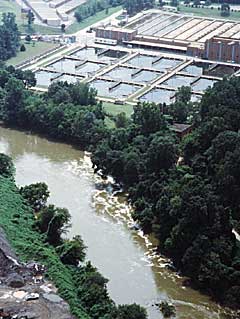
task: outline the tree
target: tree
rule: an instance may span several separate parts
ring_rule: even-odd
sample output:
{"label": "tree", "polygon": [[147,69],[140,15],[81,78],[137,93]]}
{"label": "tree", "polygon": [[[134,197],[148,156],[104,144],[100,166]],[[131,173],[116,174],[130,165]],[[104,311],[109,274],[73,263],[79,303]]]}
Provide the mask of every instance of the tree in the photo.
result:
{"label": "tree", "polygon": [[147,169],[149,172],[163,170],[167,170],[174,167],[175,164],[177,159],[177,150],[176,146],[174,142],[174,139],[169,136],[164,136],[160,133],[158,133],[154,135],[150,143],[146,154],[147,156]]}
{"label": "tree", "polygon": [[22,44],[20,48],[21,53],[22,52],[26,51],[26,48],[24,44]]}
{"label": "tree", "polygon": [[15,170],[12,160],[10,157],[2,153],[0,153],[0,175],[1,175],[8,178],[12,178],[14,176]]}
{"label": "tree", "polygon": [[32,39],[30,35],[28,33],[25,38],[25,41],[29,43],[30,43]]}
{"label": "tree", "polygon": [[54,246],[58,246],[61,242],[61,235],[66,232],[67,228],[70,226],[70,220],[71,218],[69,213],[67,209],[63,208],[60,208],[56,207],[55,209],[54,207],[54,212],[53,216],[50,221],[49,220],[48,227],[46,233],[47,240],[50,244]]}
{"label": "tree", "polygon": [[230,14],[230,5],[227,3],[222,3],[221,6],[221,15],[224,16],[229,16]]}
{"label": "tree", "polygon": [[76,236],[71,240],[65,240],[63,244],[62,245],[57,247],[57,251],[60,256],[62,262],[65,264],[71,265],[78,266],[79,262],[83,262],[85,258],[86,254],[86,247],[83,242],[82,238],[80,236]]}
{"label": "tree", "polygon": [[133,121],[138,127],[142,134],[147,135],[158,131],[162,129],[162,130],[166,129],[167,126],[164,118],[162,114],[160,106],[150,103],[140,103],[136,106],[134,106],[134,112],[132,116]]}
{"label": "tree", "polygon": [[135,304],[127,305],[119,305],[118,308],[118,314],[116,318],[117,319],[147,319],[147,315],[146,310],[142,307],[134,303]]}
{"label": "tree", "polygon": [[37,217],[36,225],[41,232],[46,234],[47,241],[51,244],[55,246],[62,245],[59,249],[60,254],[63,253],[63,257],[66,263],[70,263],[73,264],[77,258],[82,258],[85,252],[84,249],[83,244],[80,238],[76,237],[74,241],[70,242],[62,243],[61,235],[65,232],[70,225],[70,215],[67,209],[55,207],[53,204],[48,206],[44,206],[40,211]]}
{"label": "tree", "polygon": [[16,53],[20,45],[20,35],[15,19],[15,15],[12,13],[3,13],[2,16],[2,23],[0,26],[0,60],[6,60],[16,55]]}
{"label": "tree", "polygon": [[61,24],[61,32],[64,33],[66,28],[66,25],[65,24]]}
{"label": "tree", "polygon": [[6,91],[6,95],[4,103],[4,106],[5,118],[7,122],[12,123],[16,121],[16,118],[19,118],[19,113],[23,110],[25,101],[24,96],[25,92],[24,91],[24,86],[22,82],[22,81],[12,77],[13,78],[10,78],[5,87]]}
{"label": "tree", "polygon": [[170,5],[174,7],[177,7],[178,5],[178,0],[171,0]]}
{"label": "tree", "polygon": [[36,183],[27,186],[21,187],[20,190],[21,195],[25,198],[35,211],[39,211],[45,207],[49,196],[50,194],[48,188],[48,186],[44,183]]}
{"label": "tree", "polygon": [[33,23],[35,19],[35,17],[32,11],[30,10],[28,10],[27,16],[28,26],[30,27]]}
{"label": "tree", "polygon": [[177,92],[175,94],[175,98],[176,102],[181,102],[186,104],[190,102],[191,98],[191,87],[189,86],[180,86],[182,87],[178,88]]}
{"label": "tree", "polygon": [[24,83],[27,87],[32,87],[36,85],[36,80],[35,75],[32,71],[28,70],[27,70],[25,71],[24,71],[22,79]]}
{"label": "tree", "polygon": [[117,128],[125,128],[127,127],[129,122],[126,116],[126,113],[124,112],[120,112],[122,113],[117,114],[115,118],[114,119],[115,124]]}
{"label": "tree", "polygon": [[176,313],[175,308],[174,306],[169,304],[168,302],[164,301],[160,303],[159,307],[161,311],[163,314],[164,318],[169,318],[173,316],[175,316]]}

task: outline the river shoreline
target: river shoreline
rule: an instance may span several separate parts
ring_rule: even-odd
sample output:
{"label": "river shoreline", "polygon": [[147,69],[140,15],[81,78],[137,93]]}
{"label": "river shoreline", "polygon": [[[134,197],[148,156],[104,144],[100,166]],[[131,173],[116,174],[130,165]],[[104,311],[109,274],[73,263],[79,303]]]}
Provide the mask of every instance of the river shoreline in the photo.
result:
{"label": "river shoreline", "polygon": [[[145,247],[147,247],[143,249],[149,254],[151,252],[147,249],[152,249],[151,253],[154,253],[151,255],[145,255],[148,259],[149,263],[147,263],[151,268],[155,269],[156,275],[159,273],[160,279],[163,275],[166,276],[170,276],[169,279],[172,275],[173,276],[171,280],[175,277],[174,281],[178,282],[179,281],[177,273],[170,275],[170,274],[167,270],[163,270],[166,265],[163,267],[160,263],[159,265],[160,259],[164,265],[163,259],[164,261],[165,259],[160,255],[156,254],[156,250],[155,248],[149,240],[149,238],[146,239],[146,238],[140,230],[138,235],[136,231],[131,231],[128,236],[129,236],[138,242]],[[76,145],[69,145],[69,143],[65,143],[60,145],[58,141],[47,138],[47,152],[50,152],[50,148],[51,148],[56,145],[54,144],[59,145],[60,148],[65,150],[65,153],[63,156],[62,154],[63,160],[68,160],[70,166],[67,168],[66,175],[68,171],[72,176],[72,174],[78,179],[82,179],[84,174],[80,174],[82,173],[80,171],[85,169],[80,162],[78,162],[77,158],[79,155],[78,151],[80,151],[74,146]],[[111,222],[106,215],[108,212],[106,208],[106,202],[108,205],[112,205],[111,209],[108,207],[109,210],[115,211],[115,206],[117,206],[121,204],[121,198],[120,200],[120,204],[115,202],[116,203],[113,202],[117,200],[115,199],[113,194],[110,194],[110,198],[106,198],[106,192],[105,195],[103,190],[103,193],[97,194],[97,190],[94,190],[94,191],[92,195],[93,195],[93,198],[95,193],[95,201],[93,204],[97,210],[99,217],[104,219],[105,217],[105,223],[109,223]],[[21,130],[21,134],[22,138],[26,140],[30,140],[29,144],[27,148],[27,149],[31,150],[30,155],[33,151],[37,151],[35,149],[37,144],[42,143],[42,135],[32,135],[31,136],[32,132],[31,133]],[[183,309],[187,307],[187,304],[182,302],[181,300],[177,301],[176,297],[175,299],[175,303],[176,305],[180,305]],[[86,170],[88,170],[88,176],[91,176],[93,179],[97,176],[93,177],[92,167],[89,172],[89,166]],[[209,318],[209,313],[206,317],[202,314],[201,316],[196,316],[192,318],[198,318]],[[74,155],[67,156],[66,151],[72,149],[71,151]],[[19,155],[15,154],[15,161],[17,161],[18,162],[20,158]],[[184,287],[184,286],[180,289],[180,285],[179,288],[182,292],[187,291],[185,290],[189,288]],[[179,312],[178,317],[179,318],[190,318],[184,316],[180,313]],[[14,136],[19,134],[15,133],[15,129],[11,129]],[[207,302],[208,298],[202,296],[203,300],[205,300],[204,303]],[[224,318],[222,317],[213,315],[212,318]],[[198,296],[198,292],[194,292],[192,291],[191,293],[197,296]],[[103,211],[99,210],[99,204],[103,206],[102,210]],[[25,182],[25,178],[24,180],[21,176],[21,184]],[[122,207],[118,207],[120,212],[116,212],[120,215]],[[88,181],[91,185],[95,185],[95,181],[92,182],[94,183]],[[162,282],[158,285],[164,287],[164,283]],[[118,216],[114,216],[114,219],[118,220]],[[46,153],[45,156],[49,157],[49,153]],[[56,171],[59,171],[59,167],[56,167]],[[189,297],[185,300],[189,300],[193,299]],[[55,155],[52,155],[52,159],[55,158]],[[71,162],[74,157],[74,160],[71,165]],[[123,224],[123,219],[122,221],[120,217],[120,220]],[[64,163],[63,170],[65,166],[67,167]],[[74,169],[75,165],[76,163],[76,169]],[[26,150],[24,150],[24,153],[26,153]],[[24,154],[20,155],[24,157]],[[20,165],[20,169],[24,169],[21,167]],[[112,226],[116,226],[114,223]],[[10,130],[8,129],[5,127],[6,130]],[[177,284],[179,285],[181,281],[182,280]],[[114,212],[111,214],[114,215]],[[219,307],[216,304],[217,308]],[[149,317],[152,318],[156,318],[154,317]],[[73,167],[73,163],[75,163],[74,165]],[[74,181],[75,183],[75,179],[74,177]],[[54,199],[53,197],[53,201],[55,201]],[[96,199],[98,200],[96,203]],[[136,268],[132,268],[135,269],[136,272]],[[30,156],[29,161],[31,158]],[[150,277],[149,280],[151,281]],[[43,137],[46,138],[46,136]],[[36,178],[38,178],[37,175]],[[76,232],[75,229],[74,232]],[[96,264],[96,262],[93,263]],[[160,300],[160,298],[157,299]],[[63,157],[65,156],[66,158]],[[106,220],[107,217],[107,222]],[[90,244],[89,247],[90,249]],[[101,269],[100,270],[102,273]],[[220,307],[219,310],[220,312]]]}

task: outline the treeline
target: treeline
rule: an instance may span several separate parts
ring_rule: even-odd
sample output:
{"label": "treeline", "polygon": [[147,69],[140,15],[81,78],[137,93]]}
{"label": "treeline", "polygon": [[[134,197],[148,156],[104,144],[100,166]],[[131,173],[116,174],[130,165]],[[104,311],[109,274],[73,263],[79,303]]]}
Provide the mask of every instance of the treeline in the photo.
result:
{"label": "treeline", "polygon": [[155,0],[88,0],[87,2],[78,7],[76,11],[75,12],[75,18],[76,18],[78,22],[80,22],[85,19],[96,14],[96,13],[105,9],[107,13],[110,7],[115,7],[121,5],[122,5],[124,9],[126,9],[129,15],[133,15],[143,10],[153,8],[155,3]]}
{"label": "treeline", "polygon": [[18,189],[15,184],[14,179],[14,174],[15,170],[11,158],[4,154],[0,154],[0,197],[1,201],[0,212],[0,225],[4,228],[11,243],[19,255],[24,261],[35,260],[45,265],[47,269],[47,275],[54,282],[58,289],[58,293],[69,303],[72,314],[82,319],[147,319],[146,310],[136,304],[128,305],[122,305],[116,306],[109,296],[107,290],[106,284],[108,282],[89,261],[85,261],[86,249],[80,236],[76,236],[71,240],[62,239],[62,235],[68,227],[70,222],[70,215],[67,209],[55,207],[54,205],[47,205],[47,201],[49,194],[47,185],[43,183],[32,184]]}
{"label": "treeline", "polygon": [[[129,194],[129,198],[134,208],[133,217],[146,233],[153,232],[158,239],[160,251],[171,257],[176,267],[189,277],[194,285],[208,292],[222,302],[234,307],[239,307],[240,293],[240,257],[239,244],[231,230],[239,231],[240,219],[239,213],[240,169],[240,143],[239,139],[240,119],[240,78],[224,79],[206,92],[200,104],[190,103],[190,89],[185,87],[178,91],[176,101],[171,107],[165,105],[143,104],[137,105],[130,121],[123,115],[116,117],[116,128],[110,130],[104,125],[105,116],[102,105],[95,100],[96,92],[84,84],[54,83],[46,94],[36,95],[26,90],[26,80],[19,79],[19,75],[4,77],[0,74],[2,119],[6,122],[73,142],[92,151],[92,160],[96,171],[113,176],[117,182],[121,183]],[[181,143],[169,127],[169,114],[176,121],[186,122],[191,120],[196,128]],[[3,69],[5,76],[8,69]]]}
{"label": "treeline", "polygon": [[104,10],[107,12],[110,7],[115,7],[122,4],[122,0],[88,0],[87,2],[78,7],[74,14],[78,22],[80,22],[85,19],[96,14],[98,12]]}
{"label": "treeline", "polygon": [[83,147],[96,144],[108,134],[104,124],[105,117],[101,103],[96,103],[96,91],[85,84],[81,83],[76,85],[64,83],[54,83],[46,94],[40,95],[33,94],[26,88],[35,84],[34,76],[31,72],[27,71],[16,70],[12,67],[3,67],[0,71],[0,118],[7,124],[21,127],[47,134],[53,137],[79,144]]}
{"label": "treeline", "polygon": [[3,13],[2,16],[2,20],[0,24],[0,60],[4,61],[16,55],[17,51],[20,46],[20,33],[18,29],[17,25],[15,21],[15,15],[12,13]]}
{"label": "treeline", "polygon": [[133,15],[140,11],[149,9],[153,8],[155,4],[155,0],[124,0],[123,3],[124,8],[126,9],[129,15]]}
{"label": "treeline", "polygon": [[[174,265],[190,278],[194,285],[206,291],[222,302],[232,307],[240,308],[240,246],[232,230],[240,230],[239,198],[240,186],[240,141],[239,137],[240,121],[240,78],[232,78],[220,82],[206,92],[199,106],[200,114],[196,117],[195,128],[180,144],[169,129],[163,113],[163,105],[156,105],[140,104],[135,107],[131,122],[125,127],[113,129],[111,135],[102,141],[93,152],[92,158],[96,171],[100,170],[104,174],[110,174],[120,183],[125,186],[134,209],[133,217],[147,234],[153,232],[159,241],[160,250],[172,258]],[[174,108],[179,110],[175,102]]]}

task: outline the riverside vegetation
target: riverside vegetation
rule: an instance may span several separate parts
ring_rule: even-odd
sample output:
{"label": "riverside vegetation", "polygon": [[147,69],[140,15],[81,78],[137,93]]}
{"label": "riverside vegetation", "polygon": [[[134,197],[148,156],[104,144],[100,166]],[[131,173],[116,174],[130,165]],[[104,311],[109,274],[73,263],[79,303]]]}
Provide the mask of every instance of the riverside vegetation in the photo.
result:
{"label": "riverside vegetation", "polygon": [[107,280],[93,267],[89,261],[85,262],[85,252],[86,248],[80,236],[76,236],[71,240],[63,240],[61,236],[69,224],[70,220],[70,216],[67,209],[55,207],[54,205],[47,205],[47,201],[49,194],[47,185],[43,183],[32,184],[18,189],[15,184],[14,177],[14,167],[11,158],[4,154],[0,154],[0,224],[4,229],[12,245],[23,261],[35,260],[44,264],[47,268],[47,275],[55,284],[58,289],[58,293],[69,303],[72,314],[82,319],[98,318],[107,319],[146,319],[146,310],[136,304],[128,305],[122,305],[116,306],[109,296],[106,287]]}
{"label": "riverside vegetation", "polygon": [[[239,163],[240,143],[239,135],[240,117],[240,78],[223,79],[205,93],[200,104],[193,105],[190,101],[189,88],[183,88],[179,90],[175,104],[170,108],[163,105],[140,104],[135,107],[131,119],[126,119],[122,113],[116,120],[116,127],[112,129],[107,128],[104,123],[105,115],[102,105],[96,101],[96,91],[83,84],[53,83],[46,94],[38,95],[27,90],[27,86],[35,81],[30,72],[25,72],[2,66],[0,74],[1,118],[6,124],[36,131],[56,138],[74,143],[82,148],[92,151],[92,160],[96,171],[101,170],[103,175],[111,174],[128,192],[130,201],[134,208],[133,218],[140,224],[145,233],[153,232],[159,241],[159,249],[172,258],[174,265],[190,278],[195,286],[209,293],[223,303],[235,308],[239,308],[240,292],[240,268],[239,243],[232,232],[233,226],[237,232],[240,227],[239,209],[240,167]],[[171,114],[174,119],[181,117],[184,122],[190,117],[195,126],[192,132],[180,142],[170,129],[164,112]],[[180,164],[176,164],[180,155],[184,158]],[[66,246],[57,250],[62,251]],[[101,288],[105,287],[102,281]]]}

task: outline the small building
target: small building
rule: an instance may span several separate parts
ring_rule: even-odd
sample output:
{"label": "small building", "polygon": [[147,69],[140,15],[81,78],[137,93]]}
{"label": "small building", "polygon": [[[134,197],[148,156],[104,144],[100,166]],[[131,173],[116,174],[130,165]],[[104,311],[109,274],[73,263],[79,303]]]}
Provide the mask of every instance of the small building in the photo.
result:
{"label": "small building", "polygon": [[218,37],[213,37],[205,42],[205,44],[204,57],[210,60],[223,61],[225,62],[240,63],[240,40],[230,38]]}
{"label": "small building", "polygon": [[181,139],[186,135],[190,133],[192,130],[192,125],[188,124],[177,123],[173,123],[169,128],[174,132],[175,132],[177,136]]}
{"label": "small building", "polygon": [[108,27],[98,27],[95,29],[97,38],[101,38],[115,40],[118,42],[128,41],[132,41],[135,37],[137,34],[137,30],[135,30],[124,28],[115,27],[111,26],[106,26]]}

